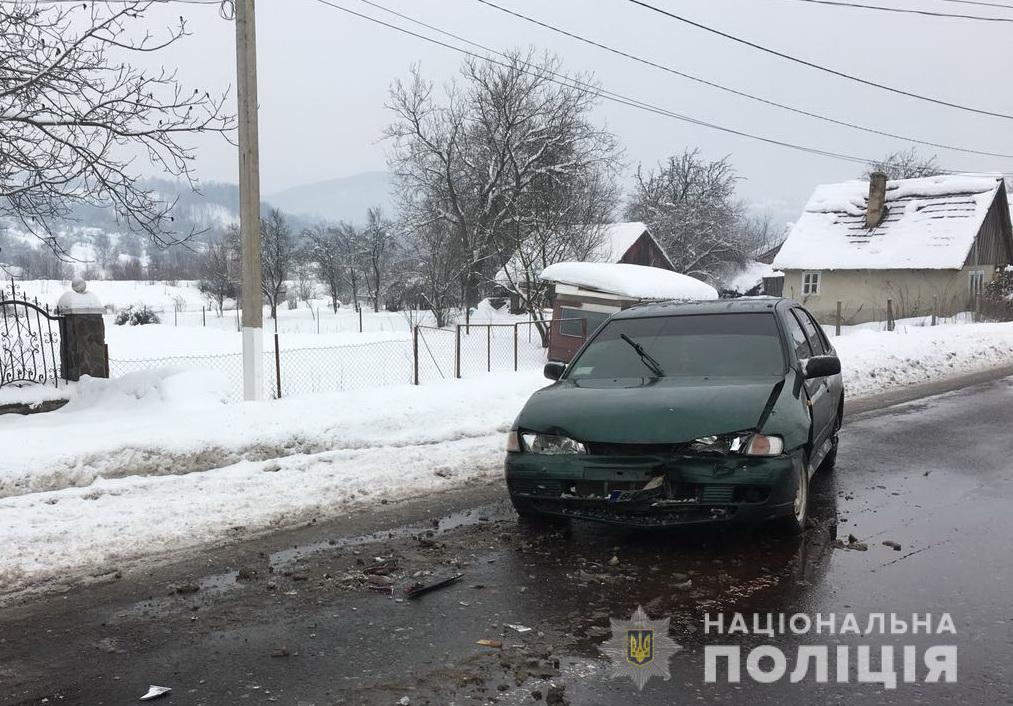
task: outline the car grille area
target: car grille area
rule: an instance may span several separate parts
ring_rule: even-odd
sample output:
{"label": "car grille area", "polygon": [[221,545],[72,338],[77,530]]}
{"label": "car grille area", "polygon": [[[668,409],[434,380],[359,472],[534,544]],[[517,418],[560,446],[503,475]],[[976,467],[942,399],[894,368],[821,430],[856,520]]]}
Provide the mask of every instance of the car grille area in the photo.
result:
{"label": "car grille area", "polygon": [[627,505],[645,507],[662,507],[704,505],[728,505],[749,504],[766,502],[770,493],[770,486],[711,483],[666,483],[650,492],[642,490],[645,484],[641,481],[597,481],[579,480],[571,481],[524,479],[511,479],[507,484],[511,494],[534,498],[555,499],[576,502],[595,502],[608,505]]}

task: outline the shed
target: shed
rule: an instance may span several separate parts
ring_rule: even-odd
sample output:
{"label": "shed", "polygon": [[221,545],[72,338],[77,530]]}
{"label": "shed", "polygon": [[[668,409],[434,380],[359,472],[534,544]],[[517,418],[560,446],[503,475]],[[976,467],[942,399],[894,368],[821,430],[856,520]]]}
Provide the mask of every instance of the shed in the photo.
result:
{"label": "shed", "polygon": [[540,274],[542,279],[555,284],[555,295],[549,341],[549,360],[568,362],[587,338],[612,314],[635,304],[647,301],[687,300],[709,300],[718,298],[718,292],[711,286],[697,279],[665,269],[632,264],[614,263],[560,262],[548,267]]}

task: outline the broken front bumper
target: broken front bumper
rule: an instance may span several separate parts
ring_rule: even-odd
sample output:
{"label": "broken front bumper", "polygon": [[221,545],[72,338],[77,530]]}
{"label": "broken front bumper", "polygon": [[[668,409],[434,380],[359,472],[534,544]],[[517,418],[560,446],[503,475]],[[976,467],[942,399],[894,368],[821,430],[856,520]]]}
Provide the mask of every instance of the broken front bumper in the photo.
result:
{"label": "broken front bumper", "polygon": [[508,453],[505,466],[507,486],[515,505],[527,512],[633,526],[666,526],[737,521],[757,522],[791,514],[802,460],[801,450],[775,457],[761,458],[737,456],[639,456],[551,455],[528,453]]}

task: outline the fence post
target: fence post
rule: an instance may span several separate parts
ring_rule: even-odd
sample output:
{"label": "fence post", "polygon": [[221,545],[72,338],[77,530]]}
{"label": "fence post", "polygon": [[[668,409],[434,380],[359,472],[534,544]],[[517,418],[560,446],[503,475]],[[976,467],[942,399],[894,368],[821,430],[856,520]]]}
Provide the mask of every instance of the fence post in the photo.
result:
{"label": "fence post", "polygon": [[280,399],[282,396],[281,378],[280,365],[279,335],[276,330],[274,333],[274,346],[276,375],[276,398]]}
{"label": "fence post", "polygon": [[455,328],[455,377],[460,380],[461,377],[461,325],[456,323]]}
{"label": "fence post", "polygon": [[240,308],[238,304],[238,302],[235,310],[236,314],[237,330],[237,332],[241,332],[240,313]]}
{"label": "fence post", "polygon": [[895,328],[892,299],[887,299],[887,330],[892,332]]}
{"label": "fence post", "polygon": [[206,307],[202,305],[202,326],[206,327]]}
{"label": "fence post", "polygon": [[974,300],[974,315],[973,319],[976,323],[981,321],[981,294],[976,292]]}
{"label": "fence post", "polygon": [[178,324],[178,308],[177,308],[174,303],[174,327],[179,325]]}
{"label": "fence post", "polygon": [[842,303],[839,299],[836,303],[836,313],[835,336],[838,337],[841,335],[842,313]]}
{"label": "fence post", "polygon": [[514,371],[517,372],[518,370],[518,325],[516,322],[513,327],[514,331],[513,340],[513,349],[514,367]]}
{"label": "fence post", "polygon": [[419,332],[419,328],[416,324],[413,328],[413,384],[417,386],[419,383],[419,351],[418,346]]}
{"label": "fence post", "polygon": [[491,372],[491,330],[492,326],[487,324],[487,372]]}
{"label": "fence post", "polygon": [[931,321],[931,326],[937,326],[938,299],[937,295],[934,295],[933,298],[932,312]]}
{"label": "fence post", "polygon": [[470,335],[470,306],[466,304],[466,329],[465,331],[466,335]]}
{"label": "fence post", "polygon": [[358,307],[358,314],[359,332],[362,333],[363,331],[362,308],[360,307],[362,306]]}

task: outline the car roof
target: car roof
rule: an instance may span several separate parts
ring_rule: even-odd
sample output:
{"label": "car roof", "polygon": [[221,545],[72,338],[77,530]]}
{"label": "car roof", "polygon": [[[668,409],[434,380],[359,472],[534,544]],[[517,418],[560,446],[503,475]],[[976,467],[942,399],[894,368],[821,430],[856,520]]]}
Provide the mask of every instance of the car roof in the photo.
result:
{"label": "car roof", "polygon": [[703,314],[762,313],[797,305],[793,300],[779,297],[758,296],[741,298],[697,301],[665,301],[645,303],[635,305],[615,314],[613,319],[622,319]]}

